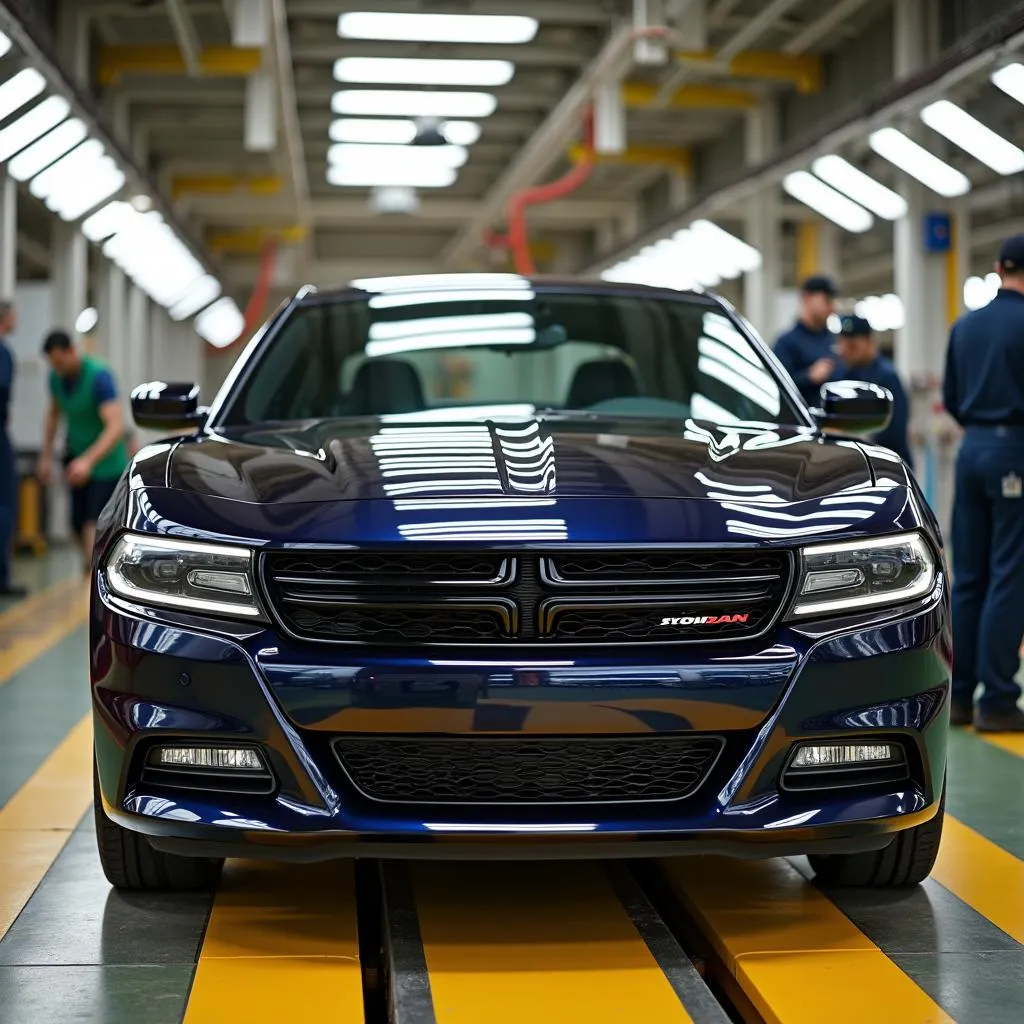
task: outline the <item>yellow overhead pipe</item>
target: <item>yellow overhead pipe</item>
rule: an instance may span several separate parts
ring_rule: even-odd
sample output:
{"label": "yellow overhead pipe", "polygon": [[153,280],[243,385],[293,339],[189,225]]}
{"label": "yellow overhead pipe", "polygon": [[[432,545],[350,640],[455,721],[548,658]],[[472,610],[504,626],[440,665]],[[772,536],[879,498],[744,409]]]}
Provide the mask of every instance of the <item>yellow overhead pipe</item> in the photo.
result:
{"label": "yellow overhead pipe", "polygon": [[[674,94],[666,106],[671,109],[742,110],[752,108],[756,102],[756,97],[752,92],[738,88],[699,84],[680,87]],[[659,86],[653,83],[627,82],[622,85],[622,98],[626,106],[637,108],[653,105],[659,93]]]}
{"label": "yellow overhead pipe", "polygon": [[[156,45],[128,46],[101,46],[97,57],[96,74],[98,83],[105,86],[116,84],[124,74],[183,75],[187,73],[186,63],[178,47],[174,45]],[[263,50],[253,47],[220,47],[207,47],[200,54],[199,66],[203,75],[226,77],[247,77],[260,69],[263,62]]]}
{"label": "yellow overhead pipe", "polygon": [[264,196],[280,194],[284,184],[283,179],[279,176],[249,176],[224,174],[222,175],[180,175],[173,177],[171,184],[172,198],[176,200],[191,195],[221,195],[239,193]]}
{"label": "yellow overhead pipe", "polygon": [[[729,60],[726,67],[727,73],[737,77],[760,78],[792,82],[800,93],[816,93],[822,85],[822,61],[820,55],[791,55],[774,52],[747,51],[739,54]],[[710,51],[680,51],[675,54],[676,59],[690,64],[700,71],[702,64],[714,64],[714,54]]]}
{"label": "yellow overhead pipe", "polygon": [[217,253],[253,254],[261,252],[268,241],[275,241],[281,245],[294,245],[303,241],[309,232],[301,224],[280,229],[259,228],[214,232],[207,236],[206,241],[210,250]]}
{"label": "yellow overhead pipe", "polygon": [[586,145],[579,143],[569,147],[568,156],[575,164],[589,158],[598,164],[613,164],[640,165],[665,164],[682,173],[689,173],[692,169],[692,161],[690,152],[684,148],[652,145],[637,145],[629,147],[620,153],[592,153]]}

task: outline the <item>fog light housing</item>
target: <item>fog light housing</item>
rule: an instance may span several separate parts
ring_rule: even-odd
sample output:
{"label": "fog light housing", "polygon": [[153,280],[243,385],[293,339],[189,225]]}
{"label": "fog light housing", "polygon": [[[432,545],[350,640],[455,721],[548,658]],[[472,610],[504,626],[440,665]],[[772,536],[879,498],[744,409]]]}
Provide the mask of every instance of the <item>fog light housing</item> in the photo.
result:
{"label": "fog light housing", "polygon": [[265,771],[266,767],[258,751],[252,748],[180,746],[182,747],[159,747],[153,760],[156,765],[170,767],[221,770]]}
{"label": "fog light housing", "polygon": [[899,758],[898,749],[891,743],[840,743],[838,744],[805,744],[798,749],[791,764],[792,768],[842,767],[863,764],[894,761]]}

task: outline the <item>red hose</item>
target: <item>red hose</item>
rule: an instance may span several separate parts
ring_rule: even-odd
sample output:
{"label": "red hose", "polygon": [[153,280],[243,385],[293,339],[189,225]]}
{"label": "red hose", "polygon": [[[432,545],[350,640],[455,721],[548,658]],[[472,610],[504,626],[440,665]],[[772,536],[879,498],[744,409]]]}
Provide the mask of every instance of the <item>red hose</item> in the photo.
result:
{"label": "red hose", "polygon": [[543,204],[565,197],[580,188],[589,178],[595,163],[593,144],[593,120],[592,111],[588,111],[585,122],[586,156],[579,161],[562,177],[550,183],[526,189],[513,195],[509,201],[507,214],[508,232],[505,242],[511,250],[515,272],[525,276],[535,275],[536,270],[529,247],[529,240],[526,219],[526,211],[529,206]]}
{"label": "red hose", "polygon": [[277,265],[278,243],[275,238],[270,238],[265,243],[261,251],[257,281],[244,313],[244,324],[241,332],[235,340],[227,345],[219,348],[207,343],[211,350],[220,354],[233,349],[245,342],[252,336],[263,321],[270,291]]}

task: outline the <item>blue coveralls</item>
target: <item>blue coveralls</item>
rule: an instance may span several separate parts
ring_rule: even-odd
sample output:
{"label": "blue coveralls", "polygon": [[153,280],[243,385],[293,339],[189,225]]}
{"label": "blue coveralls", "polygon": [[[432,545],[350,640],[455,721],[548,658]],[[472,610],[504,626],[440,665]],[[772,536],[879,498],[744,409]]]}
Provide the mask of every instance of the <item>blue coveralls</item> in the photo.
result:
{"label": "blue coveralls", "polygon": [[4,339],[0,337],[0,589],[10,584],[11,556],[16,518],[16,506],[17,486],[14,454],[7,430],[10,403],[14,378],[14,363],[13,354]]}
{"label": "blue coveralls", "polygon": [[968,706],[979,681],[985,687],[978,703],[987,711],[1012,711],[1022,692],[1014,680],[1020,666],[1019,650],[1024,633],[1024,402],[1024,294],[1002,288],[990,305],[965,315],[951,328],[944,386],[945,409],[966,429],[957,463],[952,539],[954,660],[953,700]]}
{"label": "blue coveralls", "polygon": [[779,336],[775,344],[774,351],[776,356],[793,379],[807,404],[812,408],[820,405],[820,385],[812,382],[806,373],[812,364],[822,358],[837,359],[834,350],[836,336],[826,328],[816,332],[799,321],[792,328]]}
{"label": "blue coveralls", "polygon": [[870,365],[853,369],[842,367],[840,375],[852,380],[863,381],[876,384],[889,390],[894,398],[893,415],[890,423],[884,430],[872,436],[872,441],[899,454],[912,470],[913,464],[908,437],[909,409],[907,396],[895,368],[890,360],[879,354]]}

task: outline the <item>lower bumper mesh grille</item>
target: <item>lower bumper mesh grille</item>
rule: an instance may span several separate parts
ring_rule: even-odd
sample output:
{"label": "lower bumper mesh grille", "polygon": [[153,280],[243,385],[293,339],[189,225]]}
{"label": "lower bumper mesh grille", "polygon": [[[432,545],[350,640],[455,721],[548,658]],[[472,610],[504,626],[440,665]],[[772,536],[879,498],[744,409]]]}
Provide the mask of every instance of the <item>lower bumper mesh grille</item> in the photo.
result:
{"label": "lower bumper mesh grille", "polygon": [[435,738],[347,737],[336,740],[333,749],[353,785],[365,796],[376,801],[409,804],[513,805],[663,801],[682,799],[693,793],[712,769],[724,743],[719,736],[655,738],[546,738],[495,737]]}

